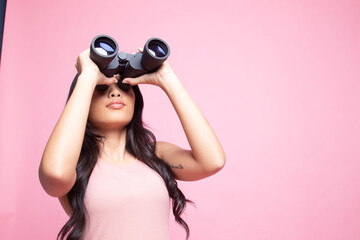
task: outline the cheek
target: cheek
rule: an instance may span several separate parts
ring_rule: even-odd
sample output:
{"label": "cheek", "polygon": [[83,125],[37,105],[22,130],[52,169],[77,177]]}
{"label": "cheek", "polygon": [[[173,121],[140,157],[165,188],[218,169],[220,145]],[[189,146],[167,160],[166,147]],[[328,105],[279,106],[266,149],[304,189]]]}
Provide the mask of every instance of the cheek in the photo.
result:
{"label": "cheek", "polygon": [[88,119],[91,122],[96,119],[96,117],[100,114],[99,111],[101,108],[100,104],[101,102],[101,96],[97,95],[97,93],[95,90],[94,93],[92,97],[89,110]]}
{"label": "cheek", "polygon": [[100,109],[101,108],[97,107],[96,103],[92,103],[89,110],[88,120],[91,122],[96,121],[99,115],[100,117],[101,115]]}
{"label": "cheek", "polygon": [[131,105],[130,110],[131,108],[131,116],[133,116],[135,107],[135,96],[134,92],[131,92],[130,96],[129,97],[129,105]]}
{"label": "cheek", "polygon": [[129,110],[129,115],[131,115],[131,120],[132,120],[134,113],[134,106],[133,104]]}

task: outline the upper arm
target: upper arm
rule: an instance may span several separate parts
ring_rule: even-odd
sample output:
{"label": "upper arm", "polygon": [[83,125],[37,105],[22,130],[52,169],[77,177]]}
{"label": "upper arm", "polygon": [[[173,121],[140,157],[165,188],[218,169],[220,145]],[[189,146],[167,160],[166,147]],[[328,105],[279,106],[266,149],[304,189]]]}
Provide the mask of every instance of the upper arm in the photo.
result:
{"label": "upper arm", "polygon": [[72,213],[72,209],[68,199],[67,195],[63,196],[58,198],[58,199],[61,205],[68,216],[70,217]]}
{"label": "upper arm", "polygon": [[167,163],[171,168],[174,174],[176,179],[186,181],[193,181],[202,179],[212,175],[219,171],[222,167],[220,167],[215,164],[208,163],[206,164],[202,164],[198,161],[194,157],[191,150],[186,150],[175,145],[167,142],[157,142],[156,147],[156,152],[157,156]]}

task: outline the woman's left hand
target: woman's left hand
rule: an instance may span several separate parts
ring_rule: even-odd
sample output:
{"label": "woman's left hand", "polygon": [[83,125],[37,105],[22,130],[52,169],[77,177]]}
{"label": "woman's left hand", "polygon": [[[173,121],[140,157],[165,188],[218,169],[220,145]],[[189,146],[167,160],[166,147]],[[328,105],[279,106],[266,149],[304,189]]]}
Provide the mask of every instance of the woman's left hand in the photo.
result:
{"label": "woman's left hand", "polygon": [[[131,85],[144,84],[150,84],[158,86],[162,88],[166,85],[167,81],[171,81],[177,78],[170,65],[166,60],[160,67],[157,71],[151,73],[145,74],[135,78],[125,78],[122,83],[126,83]],[[139,48],[139,51],[142,52],[142,48]]]}

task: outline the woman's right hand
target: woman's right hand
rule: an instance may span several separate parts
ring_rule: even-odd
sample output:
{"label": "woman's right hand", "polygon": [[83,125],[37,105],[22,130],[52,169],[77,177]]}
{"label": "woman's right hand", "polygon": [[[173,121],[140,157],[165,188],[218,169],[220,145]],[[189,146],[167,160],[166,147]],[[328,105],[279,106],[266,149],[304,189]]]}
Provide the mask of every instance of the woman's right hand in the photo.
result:
{"label": "woman's right hand", "polygon": [[117,75],[114,76],[110,78],[108,78],[102,73],[100,71],[98,67],[90,58],[90,49],[87,49],[79,54],[75,66],[77,70],[79,76],[84,76],[87,80],[88,81],[93,81],[98,85],[110,85],[117,82]]}

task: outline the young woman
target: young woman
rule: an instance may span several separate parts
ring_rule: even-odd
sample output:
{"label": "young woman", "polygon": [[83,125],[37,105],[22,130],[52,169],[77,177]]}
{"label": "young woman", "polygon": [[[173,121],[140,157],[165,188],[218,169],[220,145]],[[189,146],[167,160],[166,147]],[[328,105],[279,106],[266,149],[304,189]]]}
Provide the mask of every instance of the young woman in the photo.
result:
{"label": "young woman", "polygon": [[[124,79],[123,83],[131,85],[130,89],[121,87],[116,76],[107,79],[89,57],[89,49],[79,54],[76,64],[78,75],[72,83],[67,103],[49,139],[44,151],[39,169],[39,177],[44,190],[53,197],[58,197],[62,206],[70,218],[57,237],[61,239],[91,239],[162,240],[169,239],[168,224],[170,197],[175,220],[184,227],[189,238],[189,229],[181,215],[188,201],[177,186],[176,180],[191,181],[202,179],[212,175],[222,169],[225,163],[225,153],[210,125],[187,93],[166,60],[156,72],[133,78]],[[150,84],[160,87],[168,96],[180,120],[190,146],[192,150],[186,150],[167,142],[157,142],[153,134],[143,126],[142,117],[143,101],[138,84]]]}

